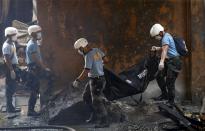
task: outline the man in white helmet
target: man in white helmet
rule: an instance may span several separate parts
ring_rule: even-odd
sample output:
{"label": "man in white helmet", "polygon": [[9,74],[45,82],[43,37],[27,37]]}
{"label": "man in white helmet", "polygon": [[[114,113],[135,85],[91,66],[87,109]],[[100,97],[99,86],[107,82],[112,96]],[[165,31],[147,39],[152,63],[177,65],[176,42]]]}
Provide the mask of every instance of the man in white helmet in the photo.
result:
{"label": "man in white helmet", "polygon": [[38,42],[39,41],[42,39],[42,35],[41,32],[42,30],[40,26],[38,25],[30,25],[28,29],[28,33],[31,37],[30,41],[27,43],[26,52],[26,61],[30,74],[33,74],[29,77],[32,77],[28,80],[28,84],[31,90],[31,92],[28,104],[28,111],[27,115],[30,116],[36,116],[41,115],[34,110],[37,99],[37,97],[39,93],[40,83],[39,81],[41,72],[46,70],[49,71],[49,70],[45,65],[43,62],[41,54],[40,49]]}
{"label": "man in white helmet", "polygon": [[154,51],[161,51],[161,56],[159,66],[158,68],[161,73],[157,76],[157,81],[160,88],[161,88],[162,94],[159,98],[160,99],[168,99],[168,100],[170,104],[174,104],[175,92],[175,82],[179,72],[180,72],[181,68],[181,62],[179,53],[177,51],[173,37],[168,33],[164,31],[164,27],[162,25],[158,24],[154,24],[151,29],[150,32],[151,37],[154,37],[155,39],[160,41],[161,45],[161,47],[159,47],[153,46],[151,50]]}
{"label": "man in white helmet", "polygon": [[17,36],[18,32],[16,28],[12,27],[7,27],[5,30],[5,34],[6,40],[3,45],[2,47],[2,51],[4,58],[5,63],[7,68],[6,72],[6,100],[7,112],[12,113],[12,112],[16,112],[21,111],[16,109],[15,108],[12,103],[12,97],[15,92],[16,86],[16,73],[18,69],[17,67],[18,63],[18,59],[17,56],[15,43],[17,40]]}
{"label": "man in white helmet", "polygon": [[104,75],[103,66],[105,62],[109,62],[105,55],[100,49],[96,48],[91,48],[91,47],[88,43],[88,41],[84,38],[80,38],[75,42],[74,47],[81,55],[83,55],[85,61],[85,65],[83,70],[82,72],[73,83],[73,87],[78,87],[81,81],[85,79],[88,75],[89,79],[89,81],[87,84],[83,94],[83,99],[85,102],[90,108],[92,112],[89,119],[88,118],[87,122],[93,122],[95,118],[100,122],[96,124],[96,128],[100,128],[109,126],[107,112],[103,100],[103,90],[105,86],[106,82]]}

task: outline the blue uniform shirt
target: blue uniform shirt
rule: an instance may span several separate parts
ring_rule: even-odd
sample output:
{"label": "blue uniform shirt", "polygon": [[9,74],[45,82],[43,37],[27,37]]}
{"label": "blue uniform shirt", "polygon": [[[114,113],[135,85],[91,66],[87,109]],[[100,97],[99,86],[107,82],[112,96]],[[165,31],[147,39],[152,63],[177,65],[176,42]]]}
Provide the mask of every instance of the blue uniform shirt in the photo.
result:
{"label": "blue uniform shirt", "polygon": [[168,45],[169,47],[167,53],[167,55],[170,59],[171,58],[175,57],[180,56],[176,49],[175,43],[173,38],[169,33],[165,33],[163,37],[161,42],[162,46],[164,45]]}
{"label": "blue uniform shirt", "polygon": [[97,48],[94,48],[90,51],[84,56],[85,64],[84,68],[89,69],[90,69],[90,71],[88,75],[88,77],[92,77],[92,78],[100,76],[103,76],[104,75],[103,66],[103,59],[102,59],[105,55],[101,50]]}
{"label": "blue uniform shirt", "polygon": [[35,43],[33,40],[31,40],[27,43],[26,52],[26,63],[29,64],[33,64],[34,62],[32,59],[32,55],[33,53],[37,53],[37,57],[39,60],[43,60],[42,59],[39,46],[36,41]]}
{"label": "blue uniform shirt", "polygon": [[5,41],[2,47],[2,51],[3,55],[9,55],[10,59],[12,64],[18,64],[18,59],[16,51],[16,47],[14,43],[10,44],[6,41]]}

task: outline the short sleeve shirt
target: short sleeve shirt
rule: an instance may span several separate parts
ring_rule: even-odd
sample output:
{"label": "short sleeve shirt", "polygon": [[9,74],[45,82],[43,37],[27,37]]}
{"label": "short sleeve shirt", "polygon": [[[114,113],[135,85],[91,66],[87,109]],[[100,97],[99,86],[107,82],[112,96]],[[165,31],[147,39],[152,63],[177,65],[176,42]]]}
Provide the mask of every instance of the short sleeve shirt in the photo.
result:
{"label": "short sleeve shirt", "polygon": [[176,49],[175,43],[173,38],[169,33],[165,33],[163,37],[161,42],[162,46],[164,45],[168,45],[169,46],[167,54],[168,57],[171,58],[178,56],[180,56]]}
{"label": "short sleeve shirt", "polygon": [[38,43],[32,40],[31,40],[27,43],[26,52],[26,63],[29,64],[33,64],[34,62],[34,60],[32,58],[32,54],[35,53],[37,54],[37,58],[41,61],[42,59],[39,45],[37,44]]}
{"label": "short sleeve shirt", "polygon": [[11,43],[7,43],[9,42],[5,41],[2,47],[2,51],[3,55],[8,55],[10,59],[12,64],[18,64],[18,59],[16,51],[16,47],[14,43],[13,42]]}
{"label": "short sleeve shirt", "polygon": [[88,77],[92,77],[92,78],[100,76],[103,76],[104,75],[103,66],[104,66],[103,63],[103,59],[102,59],[105,55],[101,50],[97,48],[94,48],[90,51],[84,56],[85,64],[84,68],[89,69],[90,69],[90,72],[88,73]]}

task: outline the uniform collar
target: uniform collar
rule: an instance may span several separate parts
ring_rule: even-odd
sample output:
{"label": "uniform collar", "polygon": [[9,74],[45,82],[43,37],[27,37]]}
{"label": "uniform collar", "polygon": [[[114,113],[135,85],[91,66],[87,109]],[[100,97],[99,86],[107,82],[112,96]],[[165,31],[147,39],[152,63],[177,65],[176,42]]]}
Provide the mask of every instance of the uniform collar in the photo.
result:
{"label": "uniform collar", "polygon": [[85,54],[85,55],[92,51],[94,49],[92,48],[86,53]]}

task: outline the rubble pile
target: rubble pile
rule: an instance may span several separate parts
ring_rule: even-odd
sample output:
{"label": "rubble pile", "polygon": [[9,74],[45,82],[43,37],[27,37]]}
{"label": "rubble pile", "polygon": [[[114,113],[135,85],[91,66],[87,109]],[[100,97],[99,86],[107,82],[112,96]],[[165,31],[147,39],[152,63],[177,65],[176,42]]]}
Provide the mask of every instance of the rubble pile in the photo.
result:
{"label": "rubble pile", "polygon": [[[90,113],[88,109],[87,104],[86,106],[82,100],[81,93],[82,91],[79,90],[77,91],[71,88],[66,88],[66,89],[62,91],[56,96],[55,95],[55,99],[49,102],[47,106],[44,108],[43,115],[44,119],[50,124],[61,124],[59,125],[66,124],[76,124],[85,123],[85,121],[89,116]],[[108,109],[109,117],[111,122],[120,122],[125,121],[127,117],[125,113],[130,112],[134,110],[135,109],[128,105],[127,105],[124,103],[117,101],[113,101],[111,102],[105,102],[106,108]],[[72,93],[67,93],[70,91],[72,91]]]}

